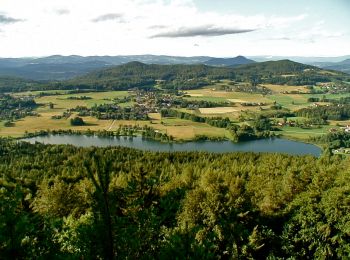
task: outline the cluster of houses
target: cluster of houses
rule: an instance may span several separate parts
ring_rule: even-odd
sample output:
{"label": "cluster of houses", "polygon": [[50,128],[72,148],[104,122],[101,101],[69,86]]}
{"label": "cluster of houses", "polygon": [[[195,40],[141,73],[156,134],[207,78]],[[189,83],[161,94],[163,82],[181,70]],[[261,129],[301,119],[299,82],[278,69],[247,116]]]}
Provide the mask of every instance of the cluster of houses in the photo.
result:
{"label": "cluster of houses", "polygon": [[260,102],[244,102],[240,103],[242,106],[266,106],[266,103]]}
{"label": "cluster of houses", "polygon": [[350,148],[340,148],[336,149],[333,149],[332,152],[336,154],[350,154]]}
{"label": "cluster of houses", "polygon": [[345,126],[347,127],[341,127],[341,129],[345,132],[350,133],[350,125]]}
{"label": "cluster of houses", "polygon": [[296,122],[294,121],[289,120],[291,121],[282,122],[278,122],[277,125],[280,126],[292,126],[292,127],[296,126]]}
{"label": "cluster of houses", "polygon": [[136,96],[135,100],[136,102],[135,106],[138,107],[142,108],[149,113],[154,113],[158,112],[162,108],[170,108],[173,104],[173,97],[170,95],[163,95],[159,96],[154,92],[148,92],[140,91],[136,93]]}
{"label": "cluster of houses", "polygon": [[330,128],[329,131],[330,132],[332,133],[340,131],[339,130],[339,129],[345,132],[348,133],[350,133],[350,125],[348,125],[344,127],[340,127],[338,130],[337,128]]}
{"label": "cluster of houses", "polygon": [[342,92],[347,91],[348,87],[346,84],[337,83],[331,82],[325,82],[323,83],[317,83],[316,85],[320,86],[323,91],[330,94],[336,94]]}

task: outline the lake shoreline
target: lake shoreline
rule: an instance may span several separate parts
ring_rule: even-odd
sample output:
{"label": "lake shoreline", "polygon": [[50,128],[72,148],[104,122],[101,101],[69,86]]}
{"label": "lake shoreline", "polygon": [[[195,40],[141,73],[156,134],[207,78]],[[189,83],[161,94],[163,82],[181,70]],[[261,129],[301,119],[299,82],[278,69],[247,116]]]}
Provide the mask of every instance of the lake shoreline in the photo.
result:
{"label": "lake shoreline", "polygon": [[229,140],[220,140],[216,141],[210,140],[202,140],[183,142],[162,142],[138,136],[107,136],[85,135],[63,134],[47,135],[18,139],[20,140],[32,143],[39,142],[46,144],[69,144],[80,147],[89,147],[94,146],[99,147],[118,146],[122,146],[141,150],[165,152],[190,151],[201,151],[218,153],[237,152],[254,152],[283,153],[295,155],[305,155],[309,154],[318,157],[322,154],[322,149],[321,149],[315,145],[302,142],[298,142],[276,137],[247,141],[238,142],[236,143]]}

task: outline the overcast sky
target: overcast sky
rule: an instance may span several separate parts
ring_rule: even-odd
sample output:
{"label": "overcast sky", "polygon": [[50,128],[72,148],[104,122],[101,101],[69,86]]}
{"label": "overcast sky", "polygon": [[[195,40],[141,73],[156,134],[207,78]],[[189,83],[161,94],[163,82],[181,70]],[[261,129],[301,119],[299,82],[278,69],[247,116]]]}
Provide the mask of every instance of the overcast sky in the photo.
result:
{"label": "overcast sky", "polygon": [[300,56],[337,56],[350,54],[350,0],[345,0],[0,0],[0,57],[46,56],[55,54],[68,55],[110,55],[155,54],[190,56],[201,55],[223,57],[263,55]]}

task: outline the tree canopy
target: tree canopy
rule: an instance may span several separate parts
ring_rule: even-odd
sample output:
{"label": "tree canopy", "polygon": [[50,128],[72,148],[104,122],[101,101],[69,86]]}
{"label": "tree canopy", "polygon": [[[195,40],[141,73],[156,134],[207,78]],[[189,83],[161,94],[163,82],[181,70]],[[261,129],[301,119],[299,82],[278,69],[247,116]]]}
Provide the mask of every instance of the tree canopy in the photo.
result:
{"label": "tree canopy", "polygon": [[202,259],[225,258],[246,259],[309,258],[346,258],[350,255],[349,216],[348,211],[350,200],[349,161],[337,156],[324,155],[319,158],[308,156],[291,156],[280,154],[265,154],[243,153],[215,154],[196,152],[165,153],[145,152],[120,147],[100,148],[77,148],[72,146],[32,144],[0,140],[0,258],[7,259],[67,258],[72,259],[156,258],[169,259],[198,258]]}

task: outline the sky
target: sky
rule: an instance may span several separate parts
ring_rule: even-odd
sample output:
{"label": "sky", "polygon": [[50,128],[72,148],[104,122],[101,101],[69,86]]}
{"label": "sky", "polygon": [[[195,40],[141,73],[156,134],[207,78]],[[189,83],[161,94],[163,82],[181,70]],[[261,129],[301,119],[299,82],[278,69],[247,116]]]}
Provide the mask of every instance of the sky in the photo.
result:
{"label": "sky", "polygon": [[261,55],[268,56],[341,56],[350,54],[350,0],[344,0],[0,0],[0,57],[36,57],[54,55],[132,55],[151,54],[160,55],[234,57],[238,55],[253,56]]}

